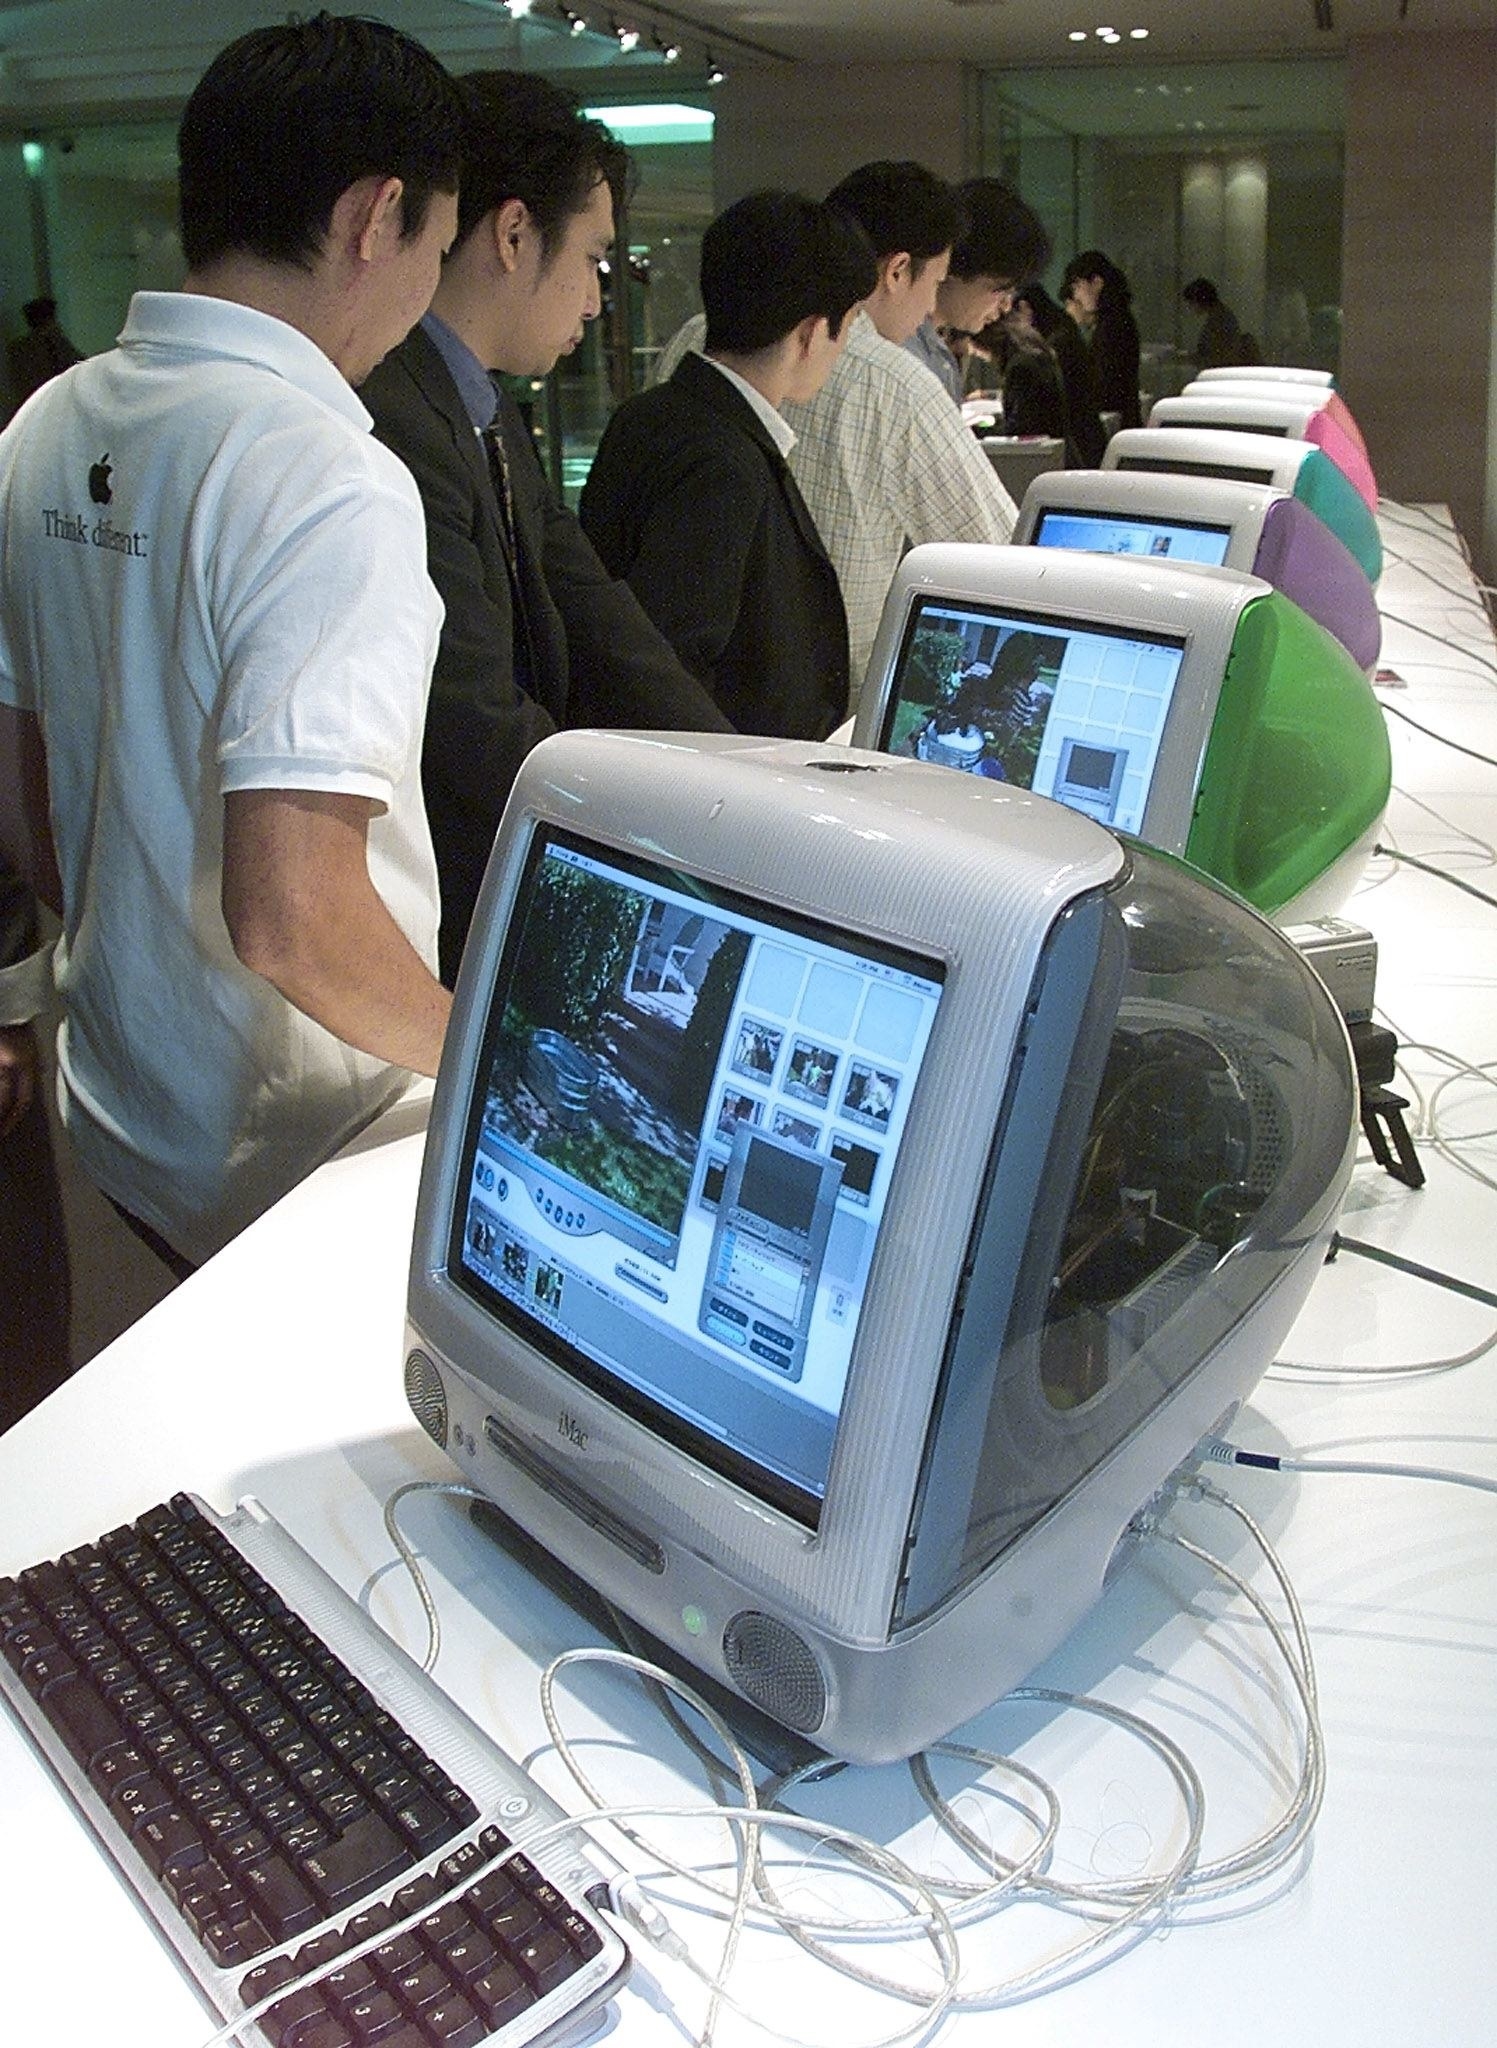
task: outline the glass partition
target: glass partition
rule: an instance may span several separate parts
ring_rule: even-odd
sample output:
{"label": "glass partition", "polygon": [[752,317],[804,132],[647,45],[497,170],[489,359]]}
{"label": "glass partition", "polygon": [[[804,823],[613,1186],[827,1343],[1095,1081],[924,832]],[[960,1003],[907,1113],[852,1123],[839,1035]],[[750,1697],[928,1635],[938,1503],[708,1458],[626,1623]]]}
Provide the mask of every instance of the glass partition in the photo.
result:
{"label": "glass partition", "polygon": [[1181,287],[1197,276],[1210,277],[1265,360],[1336,369],[1340,334],[1340,258],[1345,110],[1344,64],[1319,58],[1187,66],[1139,63],[983,74],[980,97],[980,172],[1011,178],[1040,213],[1053,237],[1052,290],[1072,253],[1101,247],[1128,275],[1143,345],[1142,387],[1152,397],[1171,394],[1190,378],[1202,318],[1181,300]]}

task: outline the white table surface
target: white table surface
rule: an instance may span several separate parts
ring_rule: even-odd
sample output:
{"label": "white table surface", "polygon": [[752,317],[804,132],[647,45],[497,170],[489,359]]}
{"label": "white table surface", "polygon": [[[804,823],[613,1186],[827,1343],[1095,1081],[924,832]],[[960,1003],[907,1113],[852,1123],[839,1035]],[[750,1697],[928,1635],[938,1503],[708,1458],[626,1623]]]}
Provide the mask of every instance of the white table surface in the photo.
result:
{"label": "white table surface", "polygon": [[[1289,2044],[1464,2048],[1493,2039],[1497,1965],[1490,1890],[1497,1870],[1497,1499],[1441,1485],[1233,1471],[1214,1474],[1270,1531],[1304,1604],[1318,1671],[1328,1756],[1328,1792],[1310,1852],[1274,1887],[1205,1911],[1187,1907],[1092,1973],[1002,2012],[948,2017],[941,2041],[1154,2048],[1198,2036],[1218,2048]],[[324,1168],[0,1441],[0,1573],[86,1540],[186,1486],[223,1508],[253,1492],[418,1656],[424,1643],[419,1609],[381,1528],[382,1501],[403,1480],[456,1476],[411,1418],[401,1391],[402,1310],[424,1105],[408,1102],[349,1155]],[[11,1722],[0,1713],[0,2041],[50,2048],[193,2048],[214,2025]],[[1206,1853],[1228,1852],[1279,1812],[1296,1719],[1262,1626],[1206,1569],[1157,1545],[1121,1569],[1100,1606],[1036,1680],[1133,1708],[1185,1747],[1207,1788]],[[1271,1374],[1236,1431],[1255,1447],[1423,1463],[1497,1475],[1497,1354],[1443,1375],[1388,1380],[1373,1367],[1461,1353],[1497,1327],[1497,1313],[1347,1255],[1322,1273],[1284,1356],[1369,1371],[1357,1381]],[[454,1501],[428,1495],[410,1502],[403,1523],[426,1557],[445,1630],[438,1678],[567,1804],[576,1803],[544,1733],[535,1682],[546,1658],[587,1634],[555,1596],[484,1545]],[[1443,515],[1386,507],[1387,544],[1385,661],[1406,681],[1384,700],[1466,745],[1497,754],[1497,685],[1492,638]],[[1402,1034],[1479,1061],[1497,1057],[1497,911],[1381,858],[1347,912],[1379,937],[1379,998]],[[1042,1769],[1063,1799],[1055,1869],[1076,1876],[1128,1874],[1169,1849],[1180,1821],[1160,1768],[1129,1738],[1074,1708],[997,1706],[963,1733]],[[1389,843],[1496,891],[1497,772],[1394,721]],[[1414,1194],[1373,1166],[1363,1151],[1342,1229],[1488,1287],[1497,1282],[1497,1193],[1427,1150],[1428,1188]],[[751,1935],[737,1984],[799,2038],[843,2048],[893,2033],[910,2015],[893,2000],[850,1991],[771,1935]],[[610,1677],[583,1675],[568,1714],[612,1797],[679,1796],[690,1767],[652,1710]],[[958,1867],[918,1814],[903,1771],[847,1773],[804,1803],[911,1854]],[[1050,1911],[1024,1905],[963,1940],[970,1983],[985,1984],[1043,1962],[1082,1931]],[[704,2001],[678,1968],[647,1955],[611,2021],[629,2045],[689,2039]],[[1180,1510],[1180,1526],[1272,1594],[1270,1576],[1227,1516],[1204,1504]],[[1493,1091],[1447,1089],[1441,1118],[1453,1133],[1497,1126]],[[710,1962],[722,1931],[686,1910],[675,1923]],[[1497,1141],[1459,1146],[1459,1156],[1497,1175]],[[1422,1052],[1408,1067],[1425,1088],[1448,1070]],[[676,1840],[707,1861],[721,1845],[696,1828]],[[983,1827],[993,1810],[968,1792],[961,1810]],[[759,2039],[730,2016],[720,2040]],[[802,1888],[819,1897],[831,1882],[812,1870]],[[951,1766],[953,1791],[978,1774]]]}

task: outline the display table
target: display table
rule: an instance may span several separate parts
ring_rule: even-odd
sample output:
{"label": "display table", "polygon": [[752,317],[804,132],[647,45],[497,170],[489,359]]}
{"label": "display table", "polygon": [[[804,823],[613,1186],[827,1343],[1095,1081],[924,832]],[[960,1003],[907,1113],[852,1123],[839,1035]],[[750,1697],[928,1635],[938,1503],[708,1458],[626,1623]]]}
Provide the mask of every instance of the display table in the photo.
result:
{"label": "display table", "polygon": [[[1186,1906],[1089,1974],[1003,2012],[948,2017],[942,2041],[1156,2048],[1198,2032],[1216,2048],[1312,2042],[1319,2048],[1474,2047],[1491,2039],[1497,1980],[1489,1885],[1497,1812],[1497,1499],[1444,1485],[1212,1469],[1271,1535],[1303,1603],[1319,1675],[1328,1789],[1310,1850],[1271,1886],[1206,1910]],[[380,1522],[383,1500],[401,1482],[456,1476],[410,1416],[401,1391],[402,1311],[425,1103],[412,1099],[278,1206],[0,1441],[0,1572],[58,1553],[186,1486],[224,1507],[253,1492],[419,1657],[425,1628]],[[1035,1680],[1133,1709],[1182,1745],[1205,1786],[1207,1855],[1241,1846],[1283,1810],[1299,1721],[1260,1619],[1204,1564],[1155,1541],[1120,1566],[1101,1605]],[[10,1721],[0,1717],[0,1942],[8,1965],[3,2034],[35,2048],[194,2048],[214,2025]],[[1372,1368],[1465,1353],[1497,1325],[1495,1312],[1346,1254],[1323,1272],[1284,1353],[1295,1361],[1369,1370],[1359,1379],[1277,1372],[1264,1381],[1234,1433],[1253,1447],[1497,1472],[1497,1354],[1435,1376],[1378,1376]],[[544,1734],[537,1671],[588,1630],[555,1595],[486,1543],[456,1502],[430,1494],[408,1502],[402,1523],[426,1558],[445,1636],[437,1678],[567,1805],[576,1799]],[[1134,1874],[1172,1852],[1180,1808],[1157,1761],[1123,1730],[1069,1705],[995,1706],[963,1738],[1018,1753],[1056,1787],[1063,1813],[1051,1869],[1078,1878]],[[1379,1000],[1404,1036],[1483,1062],[1497,1056],[1497,910],[1381,858],[1348,911],[1380,939]],[[1389,705],[1486,753],[1497,753],[1492,636],[1444,516],[1386,508]],[[1496,891],[1497,771],[1394,720],[1390,845]],[[1345,1232],[1491,1287],[1497,1193],[1427,1150],[1428,1187],[1415,1194],[1363,1158],[1342,1218]],[[569,1690],[568,1720],[610,1797],[678,1797],[701,1791],[687,1752],[650,1704],[611,1676],[584,1673]],[[893,1999],[849,1990],[772,1934],[750,1933],[735,1985],[799,2038],[841,2048],[892,2034],[915,2015]],[[802,1803],[935,1866],[961,1867],[919,1809],[906,1772],[847,1772]],[[963,1939],[974,1987],[1031,1969],[1087,1931],[1054,1911],[1021,1905]],[[622,2043],[682,2042],[699,2024],[705,1997],[680,1969],[648,1952],[616,2010]],[[1241,1529],[1209,1502],[1172,1510],[1173,1524],[1229,1562],[1282,1612],[1271,1577]],[[953,1762],[940,1771],[969,1823],[1003,1847],[1022,1844],[1024,1830],[972,1790],[979,1768]],[[1441,1098],[1447,1132],[1497,1126],[1492,1091],[1472,1085]],[[673,1907],[673,1922],[710,1967],[722,1944],[721,1924]],[[722,1837],[684,1828],[671,1839],[705,1863],[722,1854]],[[1497,1144],[1455,1145],[1455,1157],[1497,1174]],[[825,1900],[836,1885],[808,1854],[802,1892]],[[1409,1065],[1425,1090],[1448,1069],[1421,1053]],[[755,2038],[727,2015],[721,2041]]]}

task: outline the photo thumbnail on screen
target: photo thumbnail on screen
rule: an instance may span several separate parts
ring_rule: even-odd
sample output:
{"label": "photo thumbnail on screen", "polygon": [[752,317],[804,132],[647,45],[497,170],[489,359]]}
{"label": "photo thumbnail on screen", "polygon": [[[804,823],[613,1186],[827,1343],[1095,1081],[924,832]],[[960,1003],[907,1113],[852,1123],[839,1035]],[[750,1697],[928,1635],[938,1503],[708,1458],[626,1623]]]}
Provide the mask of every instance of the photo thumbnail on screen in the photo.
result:
{"label": "photo thumbnail on screen", "polygon": [[[556,1219],[607,1229],[667,1265],[674,1264],[726,1017],[733,1008],[749,945],[748,934],[692,907],[658,898],[554,845],[539,865],[518,945],[512,956],[483,1108],[484,1134],[534,1159],[557,1189]],[[717,1106],[722,1128],[758,1115],[754,1098],[736,1089]],[[573,1211],[564,1199],[568,1187],[591,1199]]]}
{"label": "photo thumbnail on screen", "polygon": [[1031,787],[1069,637],[987,614],[947,607],[921,607],[905,647],[895,689],[888,751],[1026,787]]}

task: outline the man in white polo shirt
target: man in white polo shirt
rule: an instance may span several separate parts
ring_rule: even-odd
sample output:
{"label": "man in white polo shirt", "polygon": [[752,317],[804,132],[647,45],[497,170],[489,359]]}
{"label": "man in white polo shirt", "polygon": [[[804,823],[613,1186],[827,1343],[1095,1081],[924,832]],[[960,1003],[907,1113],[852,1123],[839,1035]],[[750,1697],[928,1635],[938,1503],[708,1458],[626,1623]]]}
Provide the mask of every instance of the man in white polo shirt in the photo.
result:
{"label": "man in white polo shirt", "polygon": [[216,59],[190,100],[179,129],[183,244],[190,270],[182,293],[136,295],[118,349],[80,365],[36,394],[0,441],[0,839],[63,918],[55,969],[65,1011],[58,1050],[64,1122],[91,1177],[179,1269],[207,1257],[405,1087],[411,1071],[435,1072],[450,1002],[434,976],[437,888],[419,781],[420,732],[442,609],[426,574],[422,509],[410,474],[374,438],[354,387],[425,311],[455,225],[460,110],[448,75],[417,43],[377,23],[321,17],[245,35]]}

